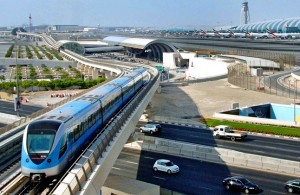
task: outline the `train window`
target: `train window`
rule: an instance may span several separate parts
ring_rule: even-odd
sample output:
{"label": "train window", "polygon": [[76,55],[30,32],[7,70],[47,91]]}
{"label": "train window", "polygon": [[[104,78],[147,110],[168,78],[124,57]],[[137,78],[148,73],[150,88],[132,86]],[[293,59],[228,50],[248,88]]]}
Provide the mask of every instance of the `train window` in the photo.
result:
{"label": "train window", "polygon": [[82,121],[79,132],[79,136],[81,136],[84,130],[85,130],[86,122],[84,121],[83,123]]}
{"label": "train window", "polygon": [[62,141],[60,149],[59,158],[61,158],[65,152],[67,148],[66,139],[66,134],[65,134],[62,139]]}
{"label": "train window", "polygon": [[82,133],[81,131],[81,136],[86,130],[87,132],[87,130],[89,126],[88,120],[87,119],[84,123],[84,127]]}
{"label": "train window", "polygon": [[79,134],[80,130],[78,129],[80,129],[80,125],[78,125],[77,128],[74,129],[75,137],[75,141],[77,141],[78,140],[80,135]]}
{"label": "train window", "polygon": [[105,105],[102,109],[102,113],[105,113],[106,111],[106,107]]}
{"label": "train window", "polygon": [[96,111],[96,119],[97,121],[100,117],[100,109]]}
{"label": "train window", "polygon": [[74,140],[74,132],[73,131],[75,130],[71,130],[68,135],[68,139],[70,144],[73,144]]}
{"label": "train window", "polygon": [[96,112],[92,114],[92,123],[95,124],[96,120],[97,112]]}
{"label": "train window", "polygon": [[91,127],[92,125],[92,116],[89,116],[88,119],[88,127]]}

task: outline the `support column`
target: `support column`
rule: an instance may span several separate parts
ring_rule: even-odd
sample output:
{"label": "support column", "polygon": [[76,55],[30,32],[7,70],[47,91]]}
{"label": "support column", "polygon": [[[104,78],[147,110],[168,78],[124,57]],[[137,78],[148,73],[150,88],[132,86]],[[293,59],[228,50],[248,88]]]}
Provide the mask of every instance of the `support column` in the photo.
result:
{"label": "support column", "polygon": [[99,77],[98,70],[95,66],[93,69],[92,67],[92,79],[97,79]]}

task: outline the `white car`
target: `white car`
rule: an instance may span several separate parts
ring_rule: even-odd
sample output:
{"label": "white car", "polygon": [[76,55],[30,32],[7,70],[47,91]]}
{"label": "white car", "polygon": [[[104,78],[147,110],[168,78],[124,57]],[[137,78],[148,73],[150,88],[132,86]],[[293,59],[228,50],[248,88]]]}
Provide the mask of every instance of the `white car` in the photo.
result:
{"label": "white car", "polygon": [[179,172],[179,167],[169,160],[164,159],[160,159],[156,161],[153,166],[153,170],[156,171],[161,171],[169,173],[167,174],[175,173]]}
{"label": "white car", "polygon": [[140,132],[144,133],[142,132],[144,132],[152,134],[155,133],[160,133],[161,131],[161,125],[159,124],[152,124],[150,123],[145,125],[141,127],[140,128]]}

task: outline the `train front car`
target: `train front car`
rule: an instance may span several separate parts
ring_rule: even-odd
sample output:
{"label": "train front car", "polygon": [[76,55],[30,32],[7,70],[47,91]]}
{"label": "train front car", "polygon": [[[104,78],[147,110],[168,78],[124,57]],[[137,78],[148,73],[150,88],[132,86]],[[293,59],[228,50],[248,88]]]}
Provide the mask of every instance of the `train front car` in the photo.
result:
{"label": "train front car", "polygon": [[60,140],[55,139],[56,135],[59,130],[62,123],[60,121],[44,120],[38,120],[29,124],[26,128],[23,137],[21,164],[22,174],[31,178],[31,180],[36,182],[41,181],[44,177],[48,176],[55,175],[61,171],[57,161],[54,160],[57,155],[54,150],[56,146]]}

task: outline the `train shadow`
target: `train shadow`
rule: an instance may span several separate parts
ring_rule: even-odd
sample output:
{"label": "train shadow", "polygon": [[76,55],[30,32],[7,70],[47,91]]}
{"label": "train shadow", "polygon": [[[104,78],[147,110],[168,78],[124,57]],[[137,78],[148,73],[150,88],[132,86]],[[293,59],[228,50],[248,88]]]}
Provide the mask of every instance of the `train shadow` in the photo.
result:
{"label": "train shadow", "polygon": [[[141,150],[138,166],[136,179],[142,181],[160,186],[161,192],[165,192],[173,193],[177,192],[185,194],[239,194],[238,192],[226,191],[221,183],[223,179],[232,175],[230,168],[226,166],[224,161],[219,157],[218,163],[209,162],[206,158],[214,158],[221,154],[214,148],[217,144],[210,129],[209,130],[204,122],[204,117],[201,111],[201,107],[198,107],[197,102],[186,92],[185,87],[171,86],[173,87],[163,87],[161,93],[155,94],[150,105],[145,111],[150,123],[160,123],[162,127],[161,134],[150,135],[146,134],[138,135],[139,139],[143,139],[142,152]],[[179,167],[180,171],[175,174],[170,174],[160,171],[154,171],[154,164],[159,159],[163,159],[170,160]]]}

